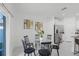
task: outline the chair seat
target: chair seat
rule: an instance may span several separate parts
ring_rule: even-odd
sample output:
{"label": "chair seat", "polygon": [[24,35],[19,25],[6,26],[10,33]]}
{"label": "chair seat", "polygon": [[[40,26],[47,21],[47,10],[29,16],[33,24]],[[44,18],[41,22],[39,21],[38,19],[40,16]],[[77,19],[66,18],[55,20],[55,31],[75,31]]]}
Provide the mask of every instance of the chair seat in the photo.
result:
{"label": "chair seat", "polygon": [[25,50],[24,52],[29,54],[30,53],[34,52],[35,50],[35,49],[31,47],[26,49]]}
{"label": "chair seat", "polygon": [[75,43],[79,45],[79,39],[76,38],[75,41]]}
{"label": "chair seat", "polygon": [[39,52],[40,55],[43,56],[47,56],[51,55],[51,52],[47,49],[40,49]]}
{"label": "chair seat", "polygon": [[59,46],[57,45],[52,45],[51,48],[54,49],[59,49]]}

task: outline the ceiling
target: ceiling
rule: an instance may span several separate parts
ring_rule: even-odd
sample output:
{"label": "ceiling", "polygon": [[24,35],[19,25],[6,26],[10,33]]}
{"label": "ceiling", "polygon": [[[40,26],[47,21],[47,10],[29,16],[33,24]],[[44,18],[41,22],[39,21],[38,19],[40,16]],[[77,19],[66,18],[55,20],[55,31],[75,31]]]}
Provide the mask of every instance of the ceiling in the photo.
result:
{"label": "ceiling", "polygon": [[4,5],[8,8],[9,8],[9,9],[12,13],[18,15],[16,14],[23,16],[25,15],[30,16],[58,16],[62,15],[65,16],[69,15],[73,15],[77,14],[78,16],[79,10],[79,3],[8,3]]}

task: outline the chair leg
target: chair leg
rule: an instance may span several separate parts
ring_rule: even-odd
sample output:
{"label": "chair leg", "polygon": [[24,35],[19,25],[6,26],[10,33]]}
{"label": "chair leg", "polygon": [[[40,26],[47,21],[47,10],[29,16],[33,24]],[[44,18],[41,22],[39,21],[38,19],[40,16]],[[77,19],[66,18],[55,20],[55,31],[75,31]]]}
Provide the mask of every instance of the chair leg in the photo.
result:
{"label": "chair leg", "polygon": [[29,57],[29,54],[28,55]]}
{"label": "chair leg", "polygon": [[59,57],[59,50],[57,48],[57,53]]}
{"label": "chair leg", "polygon": [[78,46],[78,53],[79,51],[79,44]]}
{"label": "chair leg", "polygon": [[36,55],[34,50],[34,52],[35,57]]}

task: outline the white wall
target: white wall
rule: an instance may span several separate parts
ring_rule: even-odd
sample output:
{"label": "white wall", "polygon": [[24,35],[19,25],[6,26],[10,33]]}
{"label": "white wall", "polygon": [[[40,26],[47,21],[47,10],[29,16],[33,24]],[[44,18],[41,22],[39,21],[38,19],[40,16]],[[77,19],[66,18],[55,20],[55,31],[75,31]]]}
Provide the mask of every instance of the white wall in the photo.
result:
{"label": "white wall", "polygon": [[77,15],[76,18],[76,29],[78,29],[79,31],[79,15]]}
{"label": "white wall", "polygon": [[52,43],[54,43],[54,19],[53,16],[50,20],[49,18],[49,21],[44,21],[44,29],[45,33],[44,36],[45,38],[43,39],[46,39],[47,35],[50,34],[52,35]]}
{"label": "white wall", "polygon": [[[64,42],[70,42],[71,43],[70,48],[71,46],[71,50],[69,51],[74,52],[74,37],[71,37],[75,35],[75,27],[76,21],[75,23],[76,18],[74,17],[67,17],[69,18],[65,18],[63,24],[64,22],[64,38],[63,36]],[[68,46],[67,48],[69,48]]]}
{"label": "white wall", "polygon": [[64,30],[67,42],[68,41],[72,41],[73,40],[69,38],[75,34],[75,23],[76,25],[75,21],[75,17],[68,17],[70,18],[65,18],[64,21]]}

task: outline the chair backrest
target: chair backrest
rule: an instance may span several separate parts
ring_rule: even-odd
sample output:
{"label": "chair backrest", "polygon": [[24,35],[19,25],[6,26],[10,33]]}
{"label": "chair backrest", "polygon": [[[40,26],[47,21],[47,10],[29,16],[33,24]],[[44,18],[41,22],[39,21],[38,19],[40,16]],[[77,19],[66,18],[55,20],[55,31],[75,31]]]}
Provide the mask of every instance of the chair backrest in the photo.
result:
{"label": "chair backrest", "polygon": [[24,50],[26,49],[26,45],[24,40],[22,40],[22,42]]}
{"label": "chair backrest", "polygon": [[37,34],[35,34],[35,39],[39,39],[39,35]]}
{"label": "chair backrest", "polygon": [[52,37],[52,35],[47,35],[47,39],[51,41]]}
{"label": "chair backrest", "polygon": [[55,44],[60,44],[61,40],[60,36],[58,35],[60,34],[55,34],[54,41]]}
{"label": "chair backrest", "polygon": [[25,38],[24,39],[25,43],[30,43],[29,40],[28,35],[27,35],[23,37]]}

